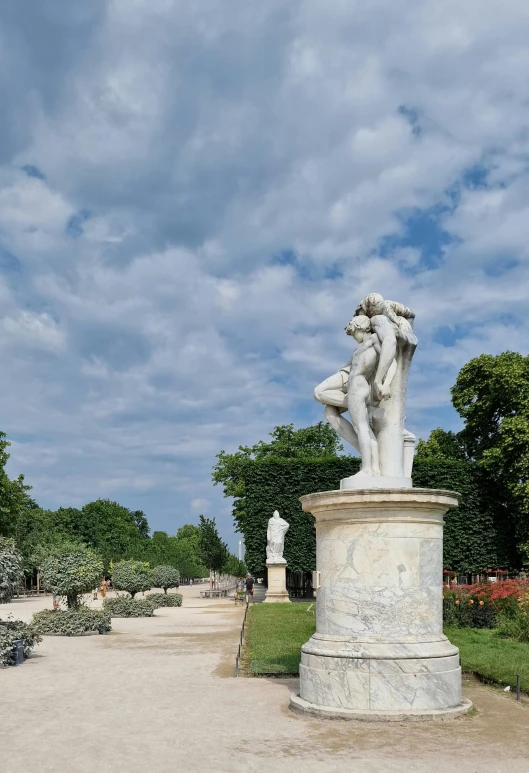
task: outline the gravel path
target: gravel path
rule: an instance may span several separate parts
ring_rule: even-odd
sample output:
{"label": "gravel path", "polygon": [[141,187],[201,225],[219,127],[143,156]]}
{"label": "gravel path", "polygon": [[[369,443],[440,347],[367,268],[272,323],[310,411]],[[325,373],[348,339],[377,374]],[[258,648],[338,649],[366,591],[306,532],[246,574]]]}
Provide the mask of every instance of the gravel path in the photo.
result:
{"label": "gravel path", "polygon": [[[437,724],[376,724],[329,722],[298,717],[288,711],[288,695],[297,688],[296,680],[234,679],[233,668],[243,610],[229,601],[205,601],[198,598],[199,587],[184,588],[184,607],[160,609],[152,619],[115,620],[112,635],[75,638],[46,637],[34,656],[21,667],[0,670],[0,773],[209,773],[264,773],[334,773],[338,771],[365,773],[505,773],[529,773],[529,708],[515,703],[509,695],[469,683],[464,692],[478,707],[478,715]],[[50,597],[0,605],[0,618],[10,614],[27,620],[36,609],[52,605]]]}

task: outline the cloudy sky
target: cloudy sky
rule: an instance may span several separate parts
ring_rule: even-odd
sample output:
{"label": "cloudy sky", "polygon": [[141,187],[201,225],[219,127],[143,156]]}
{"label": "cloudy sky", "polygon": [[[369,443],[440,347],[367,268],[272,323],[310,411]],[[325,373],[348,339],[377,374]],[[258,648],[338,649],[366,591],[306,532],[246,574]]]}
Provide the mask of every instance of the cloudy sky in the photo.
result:
{"label": "cloudy sky", "polygon": [[473,356],[511,349],[527,353],[529,274],[529,4],[523,0],[369,0],[279,0],[231,2],[224,0],[6,0],[0,6],[0,340],[3,380],[0,427],[13,442],[9,474],[24,472],[42,506],[80,505],[101,495],[146,511],[152,527],[173,532],[201,512],[216,516],[225,538],[235,547],[229,504],[209,480],[216,452],[263,439],[275,424],[292,422],[301,427],[320,419],[321,407],[312,400],[312,387],[348,360],[352,341],[342,332],[360,297],[374,290],[415,309],[420,343],[413,365],[408,402],[409,428],[425,437],[434,426],[459,427],[448,393],[460,367]]}

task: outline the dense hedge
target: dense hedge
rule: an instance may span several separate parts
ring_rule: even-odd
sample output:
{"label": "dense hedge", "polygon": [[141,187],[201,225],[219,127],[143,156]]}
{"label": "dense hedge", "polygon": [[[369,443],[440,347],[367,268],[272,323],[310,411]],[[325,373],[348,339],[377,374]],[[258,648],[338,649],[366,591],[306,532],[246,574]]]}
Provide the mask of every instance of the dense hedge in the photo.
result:
{"label": "dense hedge", "polygon": [[22,621],[13,619],[5,620],[0,620],[0,667],[15,665],[14,645],[16,641],[22,639],[24,643],[24,657],[28,658],[34,646],[43,640],[33,626]]}
{"label": "dense hedge", "polygon": [[163,607],[181,607],[183,598],[182,595],[177,593],[153,593],[155,594],[150,594],[146,597],[150,602],[154,604],[156,608]]}
{"label": "dense hedge", "polygon": [[[246,514],[244,532],[247,565],[253,574],[263,576],[265,571],[267,522],[276,508],[291,527],[286,535],[284,555],[290,570],[296,573],[315,570],[315,531],[312,515],[302,512],[299,498],[304,494],[338,489],[340,480],[357,472],[359,468],[359,458],[345,457],[309,460],[287,459],[264,462],[250,462],[245,467],[244,473]],[[459,508],[449,511],[445,517],[444,552],[444,567],[462,573],[475,573],[491,567],[496,568],[502,559],[496,553],[497,542],[493,516],[480,495],[482,473],[471,464],[454,461],[415,460],[413,475],[414,487],[448,489],[462,494]]]}
{"label": "dense hedge", "polygon": [[[137,599],[126,597],[118,596],[114,598],[105,598],[103,602],[103,610],[113,618],[136,617],[152,617],[157,606],[161,606],[155,600],[151,600],[151,597]],[[152,594],[155,596],[159,594]]]}
{"label": "dense hedge", "polygon": [[32,620],[32,628],[38,633],[44,635],[75,636],[85,633],[94,632],[102,633],[111,630],[111,623],[110,616],[103,611],[90,609],[81,605],[75,608],[51,610],[46,609],[34,614]]}

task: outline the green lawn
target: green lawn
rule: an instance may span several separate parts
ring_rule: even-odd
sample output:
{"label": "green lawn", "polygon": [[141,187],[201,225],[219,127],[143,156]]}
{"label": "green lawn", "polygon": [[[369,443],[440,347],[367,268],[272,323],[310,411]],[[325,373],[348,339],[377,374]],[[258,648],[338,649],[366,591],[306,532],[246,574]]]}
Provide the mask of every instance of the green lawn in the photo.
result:
{"label": "green lawn", "polygon": [[264,674],[297,674],[299,669],[300,649],[315,631],[315,604],[303,603],[294,603],[290,604],[260,604],[249,608],[246,658],[249,662],[251,673],[255,675]]}
{"label": "green lawn", "polygon": [[520,673],[522,690],[529,692],[529,644],[503,639],[497,636],[495,632],[487,629],[451,628],[446,628],[445,633],[453,644],[459,647],[463,669],[474,672],[500,684],[515,685],[515,675]]}
{"label": "green lawn", "polygon": [[[286,604],[260,604],[249,608],[245,658],[252,675],[277,674],[298,674],[301,647],[315,631],[315,604],[303,603]],[[515,685],[515,674],[520,673],[522,689],[529,692],[529,644],[502,639],[489,630],[447,628],[445,632],[452,643],[459,647],[463,668],[472,671],[500,684]]]}

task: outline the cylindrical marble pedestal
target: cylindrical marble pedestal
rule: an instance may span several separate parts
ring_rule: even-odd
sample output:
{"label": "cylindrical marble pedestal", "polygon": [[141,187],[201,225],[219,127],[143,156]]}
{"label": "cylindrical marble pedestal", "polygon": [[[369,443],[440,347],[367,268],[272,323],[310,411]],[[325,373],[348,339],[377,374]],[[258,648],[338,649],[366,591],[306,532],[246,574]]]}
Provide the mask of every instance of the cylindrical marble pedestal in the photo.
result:
{"label": "cylindrical marble pedestal", "polygon": [[472,703],[462,700],[458,651],[442,633],[442,556],[443,516],[449,508],[457,506],[457,494],[447,490],[409,489],[347,490],[312,494],[301,498],[303,509],[313,514],[316,521],[317,547],[317,568],[320,573],[320,587],[317,593],[317,632],[302,648],[300,671],[300,695],[291,697],[291,707],[294,711],[335,718],[374,720],[432,719],[458,715],[468,710]]}

